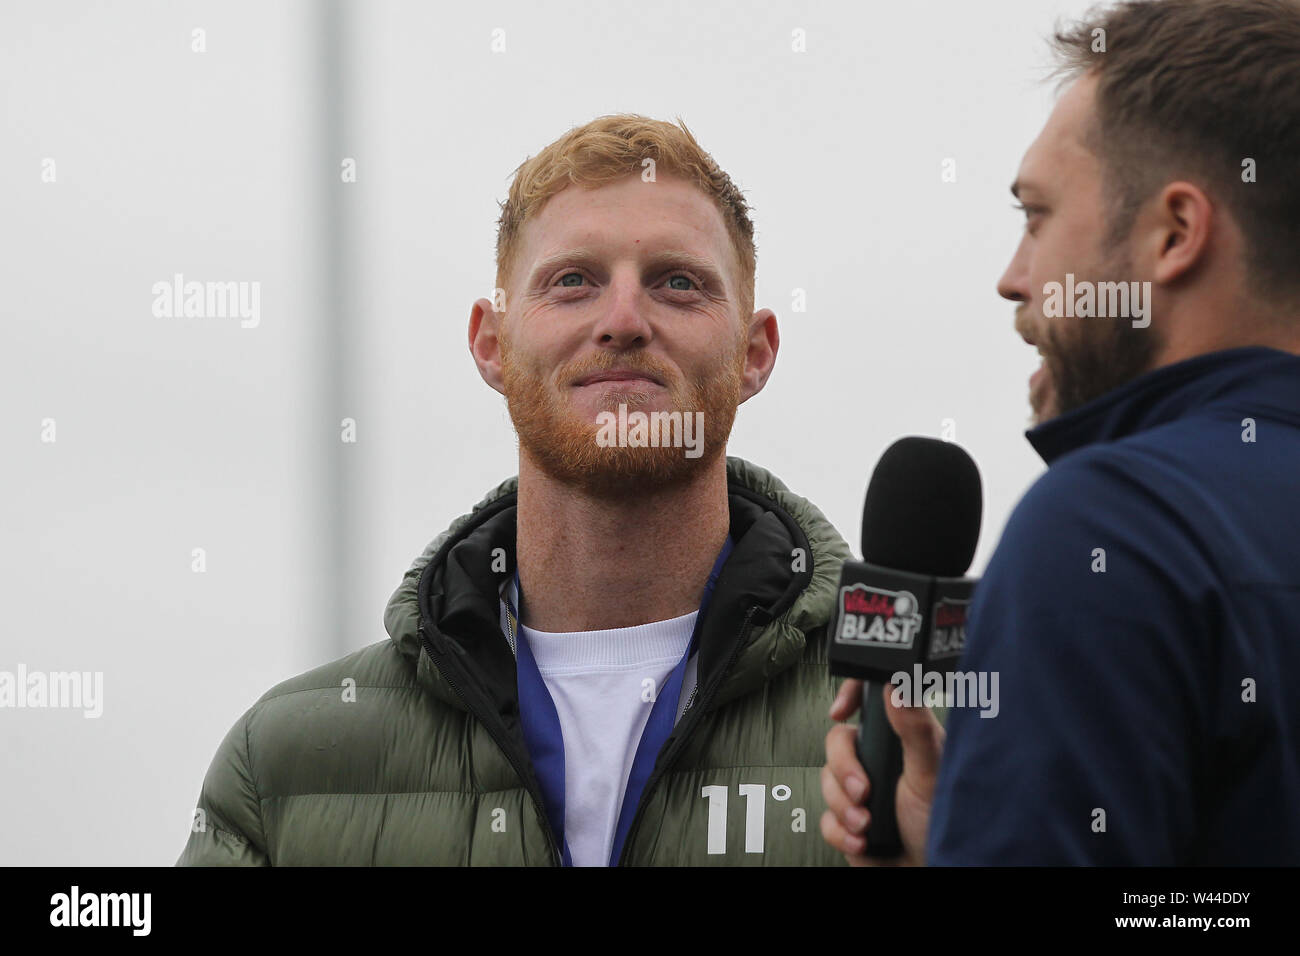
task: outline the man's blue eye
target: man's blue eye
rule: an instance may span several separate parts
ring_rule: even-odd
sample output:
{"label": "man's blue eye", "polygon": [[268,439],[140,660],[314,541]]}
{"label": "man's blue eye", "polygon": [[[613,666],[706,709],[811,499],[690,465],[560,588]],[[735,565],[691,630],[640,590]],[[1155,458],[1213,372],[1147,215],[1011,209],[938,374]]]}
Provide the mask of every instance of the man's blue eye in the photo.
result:
{"label": "man's blue eye", "polygon": [[672,276],[668,281],[671,283],[675,281],[680,281],[688,284],[684,287],[673,287],[675,291],[691,291],[695,283],[689,277],[682,275]]}
{"label": "man's blue eye", "polygon": [[[580,273],[572,272],[566,274],[561,277],[560,282],[561,285],[572,286],[579,284],[583,281],[583,277]],[[570,278],[578,280],[576,282],[568,282]]]}

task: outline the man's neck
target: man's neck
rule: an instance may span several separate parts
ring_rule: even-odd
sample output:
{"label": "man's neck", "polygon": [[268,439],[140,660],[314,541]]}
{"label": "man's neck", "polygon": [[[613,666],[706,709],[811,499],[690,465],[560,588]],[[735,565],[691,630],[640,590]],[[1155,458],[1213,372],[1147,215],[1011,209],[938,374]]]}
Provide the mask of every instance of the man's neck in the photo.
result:
{"label": "man's neck", "polygon": [[1269,305],[1261,302],[1244,288],[1234,296],[1225,291],[1216,296],[1205,294],[1187,303],[1171,303],[1162,314],[1167,330],[1150,369],[1159,368],[1212,352],[1251,346],[1262,346],[1300,355],[1300,307],[1294,304]]}
{"label": "man's neck", "polygon": [[523,625],[539,631],[570,632],[628,627],[679,617],[697,610],[710,572],[728,534],[730,523],[725,458],[721,455],[689,483],[615,500],[595,499],[546,475],[521,451],[517,513],[517,561],[525,602]]}

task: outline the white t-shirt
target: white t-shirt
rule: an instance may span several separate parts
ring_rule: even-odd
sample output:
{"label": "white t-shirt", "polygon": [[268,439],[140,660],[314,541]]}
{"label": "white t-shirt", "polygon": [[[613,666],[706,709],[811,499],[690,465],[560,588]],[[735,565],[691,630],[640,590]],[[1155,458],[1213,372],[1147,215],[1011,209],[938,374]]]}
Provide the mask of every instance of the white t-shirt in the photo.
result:
{"label": "white t-shirt", "polygon": [[[520,626],[520,636],[526,640],[559,716],[565,757],[565,793],[564,834],[574,866],[608,866],[624,793],[638,746],[660,688],[686,651],[699,611],[671,619],[633,627],[579,632],[543,632]],[[676,709],[679,717],[694,688],[695,655],[689,662]]]}

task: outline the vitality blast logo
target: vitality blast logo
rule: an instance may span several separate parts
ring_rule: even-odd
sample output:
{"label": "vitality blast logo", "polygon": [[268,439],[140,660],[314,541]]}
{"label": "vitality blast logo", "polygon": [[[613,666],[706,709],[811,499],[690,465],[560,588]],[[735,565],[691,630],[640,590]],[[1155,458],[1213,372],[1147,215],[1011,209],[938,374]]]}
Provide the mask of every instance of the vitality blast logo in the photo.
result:
{"label": "vitality blast logo", "polygon": [[909,650],[922,624],[916,597],[910,591],[890,591],[861,584],[841,588],[841,626],[834,639],[844,644],[875,645]]}

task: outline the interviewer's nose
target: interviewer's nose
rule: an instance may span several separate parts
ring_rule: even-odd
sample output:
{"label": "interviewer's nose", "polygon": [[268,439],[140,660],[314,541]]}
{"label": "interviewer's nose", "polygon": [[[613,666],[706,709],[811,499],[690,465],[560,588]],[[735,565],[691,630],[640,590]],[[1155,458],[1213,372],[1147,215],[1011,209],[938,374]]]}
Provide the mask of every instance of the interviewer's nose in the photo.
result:
{"label": "interviewer's nose", "polygon": [[1027,257],[1025,247],[1025,238],[1021,242],[997,283],[997,291],[1000,296],[1010,301],[1025,302],[1029,300]]}

